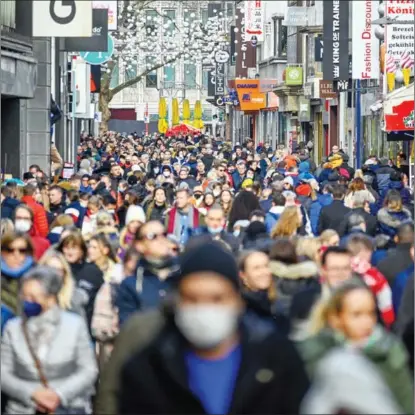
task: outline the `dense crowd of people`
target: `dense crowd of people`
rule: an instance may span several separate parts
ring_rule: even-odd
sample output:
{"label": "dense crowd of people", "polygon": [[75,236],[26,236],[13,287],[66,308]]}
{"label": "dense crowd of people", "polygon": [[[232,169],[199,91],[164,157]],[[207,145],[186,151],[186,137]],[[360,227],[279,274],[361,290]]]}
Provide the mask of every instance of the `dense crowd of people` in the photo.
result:
{"label": "dense crowd of people", "polygon": [[370,156],[358,171],[349,164],[348,156],[336,145],[320,166],[315,164],[312,147],[301,144],[293,151],[248,139],[236,145],[203,135],[167,137],[109,132],[98,138],[83,133],[77,151],[76,173],[63,180],[60,162],[55,165],[50,177],[35,164],[21,178],[8,179],[1,185],[1,328],[2,332],[1,365],[2,414],[135,414],[203,413],[290,414],[413,413],[414,330],[414,245],[413,192],[409,186],[406,156],[400,153],[397,166],[391,160]]}

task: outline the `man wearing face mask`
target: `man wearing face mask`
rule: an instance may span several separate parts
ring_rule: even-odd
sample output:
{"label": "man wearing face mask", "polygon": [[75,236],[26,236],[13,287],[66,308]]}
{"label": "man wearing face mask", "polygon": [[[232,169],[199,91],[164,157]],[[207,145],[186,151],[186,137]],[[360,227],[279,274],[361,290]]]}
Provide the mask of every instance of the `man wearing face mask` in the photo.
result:
{"label": "man wearing face mask", "polygon": [[[158,322],[155,314],[132,317],[128,326],[120,335],[115,349],[123,347],[125,342],[136,343],[124,349],[124,356],[117,356],[117,349],[114,360],[118,360],[118,367],[113,363],[101,381],[97,414],[101,412],[102,403],[107,404],[106,411],[112,410],[115,396],[119,414],[142,413],[199,413],[216,414],[239,413],[251,414],[270,413],[299,413],[299,406],[309,386],[309,382],[302,363],[295,348],[288,340],[277,333],[272,324],[256,316],[247,316],[241,295],[238,271],[234,257],[215,242],[190,246],[181,259],[181,274],[177,282],[177,299],[172,310],[158,313]],[[147,332],[147,340],[130,340],[149,318],[157,329]],[[108,387],[108,376],[117,377],[112,384],[112,391]]]}
{"label": "man wearing face mask", "polygon": [[206,227],[200,227],[194,231],[192,238],[202,238],[208,236],[208,240],[214,240],[223,242],[226,247],[230,250],[236,255],[238,254],[240,246],[238,239],[233,235],[231,233],[227,232],[225,228],[226,218],[222,208],[220,205],[213,205],[209,210],[205,218]]}

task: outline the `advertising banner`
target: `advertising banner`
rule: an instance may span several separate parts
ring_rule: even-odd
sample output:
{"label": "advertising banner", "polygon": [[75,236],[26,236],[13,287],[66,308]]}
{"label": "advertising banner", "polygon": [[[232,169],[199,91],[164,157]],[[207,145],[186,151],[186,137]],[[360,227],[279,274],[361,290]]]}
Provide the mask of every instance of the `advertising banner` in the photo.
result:
{"label": "advertising banner", "polygon": [[[216,80],[216,65],[209,64],[207,65],[203,65],[202,67],[203,71],[207,71],[208,75],[208,96],[213,98],[216,94],[216,86],[215,88]],[[208,6],[208,19],[212,19],[216,16],[217,16],[218,11],[221,7],[222,6],[218,3],[209,3]]]}
{"label": "advertising banner", "polygon": [[255,41],[264,41],[264,26],[263,5],[261,0],[245,0],[245,30],[246,40]]}
{"label": "advertising banner", "polygon": [[379,41],[375,35],[375,30],[376,26],[371,23],[374,20],[379,18],[378,8],[379,4],[379,0],[366,0],[362,1],[352,1],[352,16],[353,20],[352,31],[352,78],[360,80],[365,79],[379,79],[379,69],[380,65],[379,58]]}
{"label": "advertising banner", "polygon": [[236,51],[237,55],[236,58],[236,62],[235,73],[238,78],[244,78],[248,77],[248,68],[256,68],[256,49],[249,40],[246,39],[245,28],[245,20],[244,15],[239,7],[236,7],[236,25],[237,29],[236,36]]}
{"label": "advertising banner", "polygon": [[407,67],[404,56],[409,54],[409,60],[407,57],[406,61],[409,61],[409,67],[413,67],[414,55],[415,48],[414,43],[414,24],[399,24],[399,21],[414,21],[414,0],[401,1],[385,0],[385,16],[396,21],[396,23],[385,25],[385,31],[386,55],[392,57],[396,63],[399,63],[403,69]]}
{"label": "advertising banner", "polygon": [[260,83],[259,79],[235,79],[235,85],[240,105],[240,109],[243,111],[258,111],[266,107],[266,94],[261,92],[259,87]]}
{"label": "advertising banner", "polygon": [[116,0],[93,0],[93,8],[96,9],[107,9],[108,11],[108,29],[109,31],[113,31],[117,30],[118,24],[118,14],[117,16],[118,8],[118,1]]}
{"label": "advertising banner", "polygon": [[108,18],[106,9],[93,9],[93,22],[92,37],[73,37],[64,39],[64,51],[71,52],[77,52],[81,51],[90,52],[105,52],[108,48]]}
{"label": "advertising banner", "polygon": [[349,56],[348,52],[349,34],[349,2],[344,0],[325,0],[323,3],[323,39],[324,43],[323,66],[323,76],[324,80],[344,80],[349,78]]}

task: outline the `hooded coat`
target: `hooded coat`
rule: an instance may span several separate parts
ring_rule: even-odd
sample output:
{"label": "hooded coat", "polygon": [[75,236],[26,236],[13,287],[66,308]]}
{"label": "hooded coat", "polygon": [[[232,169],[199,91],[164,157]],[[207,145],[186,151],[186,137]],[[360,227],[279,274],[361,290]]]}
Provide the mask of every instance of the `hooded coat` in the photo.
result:
{"label": "hooded coat", "polygon": [[380,232],[387,235],[391,237],[395,236],[400,225],[404,222],[412,220],[412,214],[408,209],[404,208],[400,212],[395,212],[391,211],[386,208],[382,208],[377,214],[378,224]]}

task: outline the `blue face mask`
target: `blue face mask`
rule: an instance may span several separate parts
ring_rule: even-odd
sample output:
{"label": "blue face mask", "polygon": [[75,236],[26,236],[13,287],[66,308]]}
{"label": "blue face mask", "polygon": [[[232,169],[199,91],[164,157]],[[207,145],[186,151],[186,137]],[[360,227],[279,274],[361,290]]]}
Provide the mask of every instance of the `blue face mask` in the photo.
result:
{"label": "blue face mask", "polygon": [[207,228],[210,234],[212,234],[216,235],[220,233],[221,233],[222,229],[220,228],[215,228],[209,227]]}
{"label": "blue face mask", "polygon": [[40,315],[42,311],[42,308],[40,304],[35,302],[25,301],[23,303],[23,311],[26,317],[28,318],[35,317]]}

